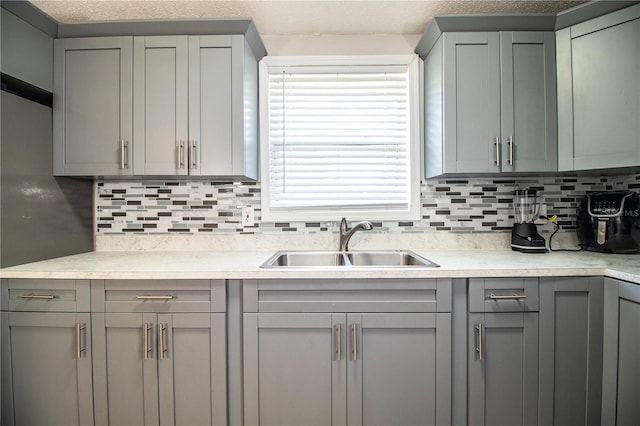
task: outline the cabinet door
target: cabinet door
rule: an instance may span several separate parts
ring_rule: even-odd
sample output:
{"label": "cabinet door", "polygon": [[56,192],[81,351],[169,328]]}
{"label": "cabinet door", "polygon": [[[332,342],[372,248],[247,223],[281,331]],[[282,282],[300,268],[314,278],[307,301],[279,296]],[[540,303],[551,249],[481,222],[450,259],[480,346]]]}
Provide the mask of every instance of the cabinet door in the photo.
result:
{"label": "cabinet door", "polygon": [[601,399],[603,311],[603,277],[577,277],[575,278],[542,278],[540,285],[540,356],[539,423],[546,425],[599,425],[601,420]]}
{"label": "cabinet door", "polygon": [[640,424],[640,405],[637,398],[640,393],[640,285],[606,278],[605,283],[605,301],[604,344],[605,350],[603,356],[603,385],[602,424],[613,425],[635,425]]}
{"label": "cabinet door", "polygon": [[60,425],[60,426],[93,424],[93,402],[91,364],[91,335],[89,314],[59,313],[5,312],[2,317],[2,425]]}
{"label": "cabinet door", "polygon": [[345,314],[318,313],[298,314],[290,313],[284,314],[244,314],[244,420],[246,425],[307,425],[346,425],[346,371],[347,367]]}
{"label": "cabinet door", "polygon": [[157,425],[159,421],[158,414],[157,349],[154,344],[157,326],[156,314],[99,313],[92,316],[94,363],[93,375],[94,379],[95,411],[96,425]]}
{"label": "cabinet door", "polygon": [[451,423],[451,313],[419,313],[415,314],[347,314],[348,351],[347,374],[348,425],[438,425]]}
{"label": "cabinet door", "polygon": [[469,425],[537,425],[538,387],[538,312],[527,312],[523,313],[469,314],[469,337],[468,344],[469,352],[468,405]]}
{"label": "cabinet door", "polygon": [[444,33],[443,61],[444,65],[444,141],[445,171],[454,172],[490,172],[500,171],[499,144],[500,140],[500,88],[499,37],[498,33],[468,33]]}
{"label": "cabinet door", "polygon": [[58,39],[54,41],[54,91],[56,95],[53,108],[54,120],[54,175],[131,175],[132,141],[132,37],[97,37],[76,39]]}
{"label": "cabinet door", "polygon": [[187,36],[159,36],[157,37],[135,37],[134,42],[134,171],[136,175],[187,175],[188,113],[187,60]]}
{"label": "cabinet door", "polygon": [[558,66],[559,170],[576,170],[638,166],[640,161],[640,72],[640,5],[635,5],[610,14],[559,31],[557,35]]}
{"label": "cabinet door", "polygon": [[[235,156],[240,155],[243,159],[244,151],[242,146],[234,147],[234,138],[238,138],[242,145],[242,116],[233,112],[242,110],[242,102],[243,84],[242,51],[243,45],[241,36],[191,36],[189,40],[189,130],[190,145],[189,174],[194,175],[233,175],[235,171],[234,166]],[[234,128],[239,135],[234,135]],[[236,128],[239,122],[240,127]]]}
{"label": "cabinet door", "polygon": [[224,314],[159,314],[157,327],[158,345],[158,372],[160,425],[226,425],[226,373],[225,318]]}
{"label": "cabinet door", "polygon": [[556,93],[555,39],[554,32],[500,32],[501,60],[501,99],[502,171],[532,172],[553,171],[557,170],[557,126]]}

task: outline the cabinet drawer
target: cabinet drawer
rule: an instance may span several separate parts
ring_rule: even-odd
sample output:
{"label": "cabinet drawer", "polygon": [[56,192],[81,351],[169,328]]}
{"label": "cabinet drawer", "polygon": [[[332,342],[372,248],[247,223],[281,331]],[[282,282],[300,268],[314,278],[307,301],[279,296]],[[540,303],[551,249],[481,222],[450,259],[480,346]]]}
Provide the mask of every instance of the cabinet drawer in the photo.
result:
{"label": "cabinet drawer", "polygon": [[243,281],[244,312],[447,312],[451,312],[451,280],[447,279],[418,280],[412,279],[389,279],[371,280],[353,279],[331,280],[275,280]]}
{"label": "cabinet drawer", "polygon": [[60,312],[88,312],[90,308],[90,285],[88,280],[52,280],[30,279],[9,279],[3,280],[2,291],[2,309],[10,311]]}
{"label": "cabinet drawer", "polygon": [[225,280],[105,280],[103,281],[92,281],[91,298],[92,311],[98,312],[225,312],[226,305],[225,296]]}
{"label": "cabinet drawer", "polygon": [[503,278],[498,279],[469,279],[469,312],[513,312],[538,311],[539,307],[538,287],[539,283],[538,278]]}

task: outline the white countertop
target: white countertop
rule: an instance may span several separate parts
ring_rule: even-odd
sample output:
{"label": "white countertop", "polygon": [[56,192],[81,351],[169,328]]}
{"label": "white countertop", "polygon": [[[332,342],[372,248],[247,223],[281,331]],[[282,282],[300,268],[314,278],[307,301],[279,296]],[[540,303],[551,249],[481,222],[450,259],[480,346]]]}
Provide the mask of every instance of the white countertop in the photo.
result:
{"label": "white countertop", "polygon": [[551,276],[593,276],[602,275],[640,284],[640,255],[613,255],[584,252],[554,252],[543,254],[527,254],[505,250],[454,250],[450,251],[412,250],[441,266],[437,268],[368,268],[342,267],[312,270],[300,268],[263,269],[259,266],[275,252],[270,251],[216,252],[197,251],[191,252],[117,252],[97,251],[0,269],[0,278],[79,279],[254,279],[315,278],[319,279],[342,278],[453,278]]}

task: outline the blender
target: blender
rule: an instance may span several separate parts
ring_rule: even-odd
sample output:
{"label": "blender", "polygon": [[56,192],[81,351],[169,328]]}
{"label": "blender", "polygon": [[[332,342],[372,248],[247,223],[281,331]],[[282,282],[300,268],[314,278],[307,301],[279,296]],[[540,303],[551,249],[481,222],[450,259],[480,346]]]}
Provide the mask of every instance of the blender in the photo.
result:
{"label": "blender", "polygon": [[512,230],[511,244],[512,250],[528,253],[543,253],[547,252],[545,239],[538,234],[536,226],[534,222],[538,217],[540,206],[540,198],[537,192],[527,188],[515,190],[513,194],[513,202],[514,224]]}

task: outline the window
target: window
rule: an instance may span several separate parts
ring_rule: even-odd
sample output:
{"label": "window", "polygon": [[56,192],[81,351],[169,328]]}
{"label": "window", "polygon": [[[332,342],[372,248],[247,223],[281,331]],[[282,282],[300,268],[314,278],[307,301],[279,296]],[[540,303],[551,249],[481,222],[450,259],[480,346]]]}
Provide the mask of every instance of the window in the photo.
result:
{"label": "window", "polygon": [[396,220],[417,219],[419,215],[420,156],[419,107],[419,75],[418,58],[414,56],[383,56],[379,57],[265,57],[260,64],[262,220],[302,220],[337,219],[341,217]]}

